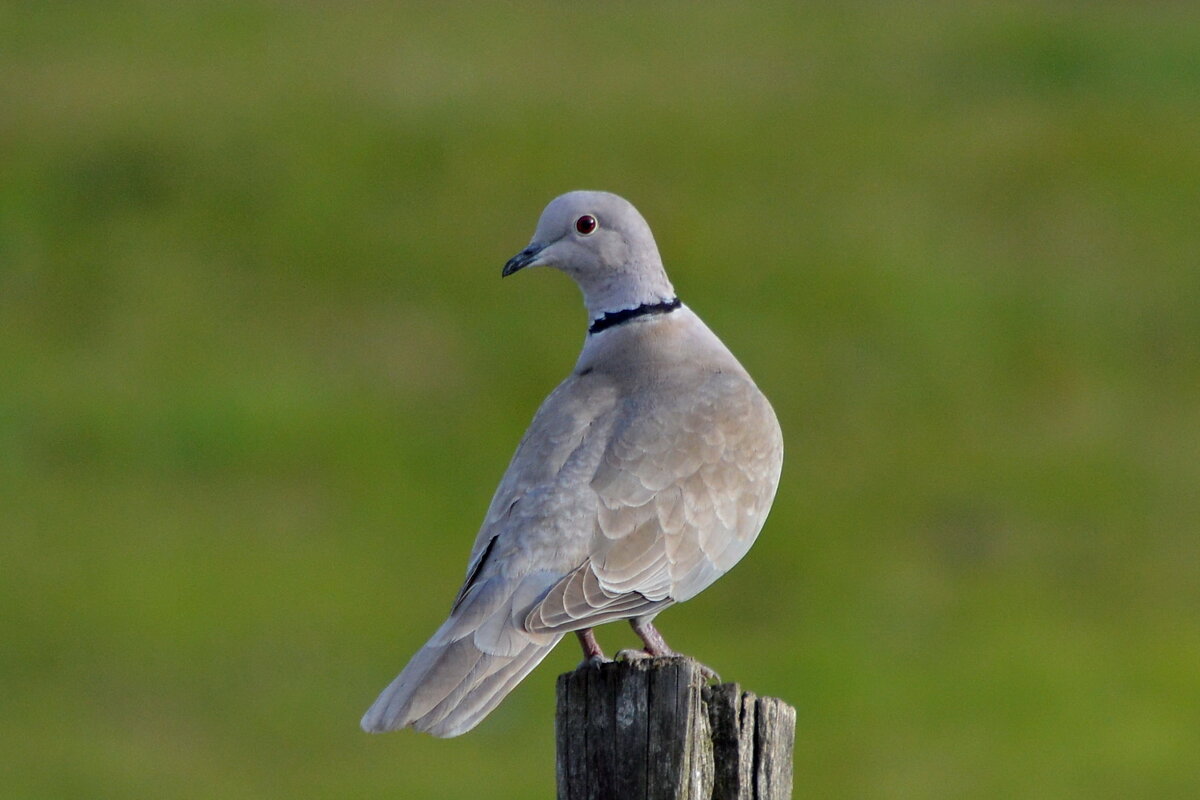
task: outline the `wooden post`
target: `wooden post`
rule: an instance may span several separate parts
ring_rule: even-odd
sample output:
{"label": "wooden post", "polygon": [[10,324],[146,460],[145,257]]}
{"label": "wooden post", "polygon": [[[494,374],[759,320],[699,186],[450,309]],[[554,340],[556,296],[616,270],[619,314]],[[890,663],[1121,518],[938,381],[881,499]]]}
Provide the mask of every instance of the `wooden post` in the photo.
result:
{"label": "wooden post", "polygon": [[731,683],[707,688],[698,664],[689,658],[663,658],[613,662],[584,667],[558,677],[556,731],[558,800],[786,800],[791,797],[795,710],[777,698],[759,698]]}

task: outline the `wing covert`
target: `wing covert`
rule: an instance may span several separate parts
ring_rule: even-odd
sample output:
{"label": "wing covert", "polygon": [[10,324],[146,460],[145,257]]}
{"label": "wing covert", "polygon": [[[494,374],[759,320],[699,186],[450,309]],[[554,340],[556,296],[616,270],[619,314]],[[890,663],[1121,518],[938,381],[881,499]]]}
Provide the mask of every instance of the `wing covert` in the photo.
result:
{"label": "wing covert", "polygon": [[774,413],[754,384],[743,376],[716,372],[690,391],[675,393],[673,402],[648,407],[634,395],[618,418],[590,485],[597,497],[595,523],[586,560],[551,588],[525,619],[531,632],[561,632],[587,627],[612,619],[648,615],[674,602],[685,600],[707,587],[745,554],[760,531],[778,482],[783,447]]}

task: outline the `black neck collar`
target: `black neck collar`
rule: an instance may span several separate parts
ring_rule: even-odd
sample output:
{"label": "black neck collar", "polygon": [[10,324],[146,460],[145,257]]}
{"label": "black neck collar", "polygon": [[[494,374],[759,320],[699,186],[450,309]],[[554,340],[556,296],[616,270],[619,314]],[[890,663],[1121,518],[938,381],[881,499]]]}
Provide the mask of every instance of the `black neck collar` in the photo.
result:
{"label": "black neck collar", "polygon": [[676,297],[670,300],[657,303],[645,303],[635,308],[606,313],[594,321],[589,328],[589,334],[595,334],[609,328],[643,316],[669,313],[679,308],[683,303]]}

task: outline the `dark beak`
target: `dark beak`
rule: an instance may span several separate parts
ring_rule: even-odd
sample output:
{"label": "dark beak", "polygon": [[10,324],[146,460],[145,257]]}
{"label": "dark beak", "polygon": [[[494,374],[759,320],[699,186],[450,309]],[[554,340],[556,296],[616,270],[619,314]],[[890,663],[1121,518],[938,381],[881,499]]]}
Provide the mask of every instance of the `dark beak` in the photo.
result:
{"label": "dark beak", "polygon": [[533,262],[544,248],[545,245],[535,243],[530,245],[508,261],[505,265],[502,271],[502,277],[507,277],[528,266]]}

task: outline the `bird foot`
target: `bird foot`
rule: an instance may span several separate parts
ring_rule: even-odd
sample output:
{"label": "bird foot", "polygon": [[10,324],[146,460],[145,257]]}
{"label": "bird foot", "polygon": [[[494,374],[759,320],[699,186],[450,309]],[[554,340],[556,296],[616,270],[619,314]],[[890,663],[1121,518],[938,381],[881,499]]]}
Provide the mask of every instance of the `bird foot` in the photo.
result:
{"label": "bird foot", "polygon": [[695,662],[698,670],[706,683],[719,684],[721,679],[718,673],[710,667],[681,654],[676,653],[664,654],[654,654],[645,650],[633,649],[623,649],[616,654],[615,661],[637,661],[660,657],[685,657]]}
{"label": "bird foot", "polygon": [[718,673],[714,670],[706,665],[696,661],[698,670],[707,684],[719,684],[722,682]]}
{"label": "bird foot", "polygon": [[610,660],[601,655],[592,655],[584,658],[579,664],[576,669],[578,670],[587,669],[597,669],[601,665],[609,662]]}
{"label": "bird foot", "polygon": [[645,650],[631,649],[625,649],[618,652],[615,657],[615,661],[637,661],[660,657],[684,657],[695,662],[699,673],[703,678],[706,684],[721,684],[721,678],[716,671],[704,664],[677,653],[671,653],[667,655],[654,654]]}

